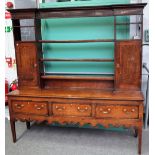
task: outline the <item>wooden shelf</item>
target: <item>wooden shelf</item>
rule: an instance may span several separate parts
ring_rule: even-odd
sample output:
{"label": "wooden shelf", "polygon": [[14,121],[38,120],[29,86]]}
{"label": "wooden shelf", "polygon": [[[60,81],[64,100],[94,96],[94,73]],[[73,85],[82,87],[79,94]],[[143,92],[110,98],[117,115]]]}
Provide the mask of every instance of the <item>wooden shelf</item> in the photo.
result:
{"label": "wooden shelf", "polygon": [[[55,40],[51,41],[45,40],[45,42],[43,41],[38,40],[40,41],[37,40],[29,40],[23,41],[17,40],[14,42],[19,43],[38,43],[38,42],[42,43],[40,42],[45,43],[69,43],[67,41],[59,42],[61,41],[53,41]],[[111,42],[124,41],[124,42],[127,41],[141,41],[141,39],[123,39],[125,40],[121,39],[116,39],[116,40],[102,41],[100,40],[99,42]],[[75,41],[71,42],[70,43],[79,43],[77,42],[73,42]],[[99,41],[91,41],[93,42],[97,42]],[[87,39],[86,42],[89,42]]]}
{"label": "wooden shelf", "polygon": [[65,75],[72,75],[70,76],[75,75],[81,75],[79,76],[83,75],[85,76],[85,75],[100,76],[100,75],[105,76],[105,75],[108,76],[114,75],[114,73],[102,72],[44,72],[40,74],[43,75],[60,75],[65,76],[63,75],[67,76]]}
{"label": "wooden shelf", "polygon": [[113,59],[70,59],[66,58],[56,59],[57,58],[53,59],[52,58],[50,59],[40,59],[41,62],[46,61],[70,61],[83,62],[112,62],[115,60]]}
{"label": "wooden shelf", "polygon": [[72,75],[68,76],[56,75],[44,75],[40,77],[43,79],[50,79],[48,80],[53,79],[67,79],[72,80],[70,79],[84,80],[100,80],[98,81],[105,80],[114,80],[114,77],[112,76],[70,76]]}
{"label": "wooden shelf", "polygon": [[137,24],[142,24],[142,22],[129,22],[127,23],[116,23],[116,25],[124,25]]}
{"label": "wooden shelf", "polygon": [[97,39],[93,40],[38,40],[38,42],[43,43],[82,43],[95,42],[114,42],[114,39]]}

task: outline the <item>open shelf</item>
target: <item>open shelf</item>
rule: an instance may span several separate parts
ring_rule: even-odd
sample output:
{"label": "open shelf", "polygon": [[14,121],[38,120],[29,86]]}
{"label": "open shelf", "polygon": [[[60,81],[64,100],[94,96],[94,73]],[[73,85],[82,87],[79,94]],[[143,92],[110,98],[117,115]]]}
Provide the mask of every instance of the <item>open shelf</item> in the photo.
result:
{"label": "open shelf", "polygon": [[70,81],[70,79],[85,80],[101,80],[99,81],[104,80],[114,80],[114,77],[112,76],[79,76],[75,75],[77,76],[73,75],[64,75],[66,76],[60,75],[42,75],[41,78],[44,79],[69,79]]}
{"label": "open shelf", "polygon": [[116,23],[116,25],[124,25],[137,24],[142,24],[142,22],[130,22],[124,23],[126,22],[123,23],[119,22],[121,23]]}
{"label": "open shelf", "polygon": [[[67,40],[62,42],[58,41],[54,41],[53,39],[53,41],[49,41],[47,40],[44,42],[45,41],[36,40],[32,40],[18,41],[18,40],[14,42],[19,43],[17,42],[22,43],[39,43],[37,42],[41,43],[68,43]],[[140,42],[140,39],[134,39],[131,38],[127,39],[120,39],[105,41],[90,41],[93,42],[111,42],[124,41],[130,41],[128,40],[132,41],[135,40],[135,41],[139,40]],[[73,42],[71,41],[70,43],[77,43],[79,42],[74,42],[74,39]],[[84,41],[86,43],[89,41]],[[80,41],[79,43],[81,43]]]}
{"label": "open shelf", "polygon": [[43,43],[82,43],[95,42],[114,42],[114,39],[95,39],[91,40],[38,40],[38,42]]}
{"label": "open shelf", "polygon": [[103,72],[97,73],[99,72],[46,72],[45,74],[45,72],[41,74],[41,78],[44,79],[71,79],[86,80],[114,80],[114,73],[109,73]]}
{"label": "open shelf", "polygon": [[45,75],[91,75],[95,76],[100,75],[104,75],[109,76],[110,75],[114,75],[114,73],[106,72],[44,72],[40,74]]}
{"label": "open shelf", "polygon": [[55,58],[51,59],[53,58],[49,58],[47,59],[40,59],[41,62],[46,61],[70,61],[83,62],[112,62],[115,60],[113,59],[69,59],[65,58],[57,59]]}

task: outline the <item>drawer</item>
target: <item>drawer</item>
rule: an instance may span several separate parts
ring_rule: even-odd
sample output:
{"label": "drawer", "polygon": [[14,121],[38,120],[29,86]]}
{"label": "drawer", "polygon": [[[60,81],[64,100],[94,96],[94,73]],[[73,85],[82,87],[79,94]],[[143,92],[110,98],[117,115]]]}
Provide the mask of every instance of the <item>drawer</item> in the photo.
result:
{"label": "drawer", "polygon": [[18,113],[24,113],[31,114],[44,115],[48,115],[48,111],[47,104],[46,102],[32,101],[16,101],[18,100],[10,102],[12,103],[12,106],[13,112]]}
{"label": "drawer", "polygon": [[108,106],[97,106],[95,112],[96,118],[125,118],[123,119],[128,118],[138,118],[138,106],[121,106],[123,105],[119,106],[110,105]]}
{"label": "drawer", "polygon": [[91,116],[92,110],[91,111],[91,106],[88,104],[78,104],[74,103],[72,104],[54,103],[53,106],[53,115],[57,115],[70,116]]}

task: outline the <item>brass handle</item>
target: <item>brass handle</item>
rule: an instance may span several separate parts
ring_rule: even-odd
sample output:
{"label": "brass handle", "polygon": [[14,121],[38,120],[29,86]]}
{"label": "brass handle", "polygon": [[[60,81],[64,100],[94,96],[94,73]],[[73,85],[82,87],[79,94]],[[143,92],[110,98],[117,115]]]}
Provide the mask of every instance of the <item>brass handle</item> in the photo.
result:
{"label": "brass handle", "polygon": [[37,64],[34,64],[34,67],[37,67]]}
{"label": "brass handle", "polygon": [[135,112],[135,111],[134,107],[131,111],[134,112]]}
{"label": "brass handle", "polygon": [[24,106],[24,104],[19,105],[21,104],[15,104],[16,108],[19,109],[23,108]]}
{"label": "brass handle", "polygon": [[[40,106],[36,104],[33,106],[38,107]],[[41,105],[42,109],[44,106],[45,105]]]}
{"label": "brass handle", "polygon": [[65,110],[65,107],[61,107],[57,106],[55,108],[59,111]]}
{"label": "brass handle", "polygon": [[112,111],[111,110],[109,107],[108,109],[103,111],[102,107],[101,109],[100,107],[100,112],[104,114],[108,114]]}
{"label": "brass handle", "polygon": [[129,113],[134,112],[136,111],[134,108],[130,110],[132,111],[126,109],[127,108],[123,109],[123,112],[127,114],[131,114]]}
{"label": "brass handle", "polygon": [[123,109],[124,112],[128,112],[127,111],[126,107],[125,109]]}
{"label": "brass handle", "polygon": [[38,106],[40,105],[35,104],[34,107],[38,110],[40,110],[44,108],[44,105]]}
{"label": "brass handle", "polygon": [[79,107],[76,109],[80,112],[84,112],[88,110],[88,107],[83,108],[85,109]]}
{"label": "brass handle", "polygon": [[120,64],[117,63],[116,66],[118,69],[120,66]]}
{"label": "brass handle", "polygon": [[[122,110],[124,111],[122,112],[129,113],[130,112],[130,110],[129,112],[126,108]],[[131,112],[134,112],[135,112],[135,111],[134,107],[132,110],[131,108]]]}
{"label": "brass handle", "polygon": [[110,112],[106,111],[102,111],[103,114],[108,114]]}

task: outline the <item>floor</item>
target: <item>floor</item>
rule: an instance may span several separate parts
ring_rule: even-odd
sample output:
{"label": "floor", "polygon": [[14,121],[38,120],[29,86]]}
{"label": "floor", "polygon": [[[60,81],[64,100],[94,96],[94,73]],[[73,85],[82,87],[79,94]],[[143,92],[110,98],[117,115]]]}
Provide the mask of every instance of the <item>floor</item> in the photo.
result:
{"label": "floor", "polygon": [[[102,130],[98,129],[90,129],[74,128],[54,127],[44,124],[32,124],[30,131],[26,129],[26,124],[21,122],[17,122],[16,125],[17,137],[18,141],[16,143],[12,143],[12,138],[10,129],[10,125],[8,120],[9,116],[7,116],[8,112],[7,113],[8,109],[6,107],[6,130],[5,128],[6,136],[6,155],[137,155],[137,138],[133,137],[131,130],[126,130],[125,132],[121,132],[115,131],[116,132]],[[143,134],[143,140],[142,155],[149,155],[149,131],[144,129]]]}
{"label": "floor", "polygon": [[10,120],[9,111],[8,106],[5,106],[5,118],[9,120]]}

